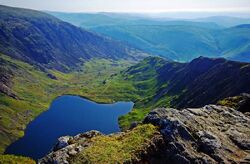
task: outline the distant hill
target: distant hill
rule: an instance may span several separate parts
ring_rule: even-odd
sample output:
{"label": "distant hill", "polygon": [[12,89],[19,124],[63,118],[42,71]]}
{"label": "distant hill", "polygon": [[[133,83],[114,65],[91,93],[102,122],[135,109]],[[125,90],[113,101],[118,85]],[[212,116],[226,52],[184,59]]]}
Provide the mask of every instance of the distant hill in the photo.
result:
{"label": "distant hill", "polygon": [[221,26],[227,27],[231,27],[243,24],[250,24],[250,18],[241,18],[237,17],[223,16],[211,16],[213,17],[209,17],[194,19],[191,21],[204,22],[212,22],[217,24]]}
{"label": "distant hill", "polygon": [[117,59],[125,59],[138,60],[143,53],[123,43],[112,40],[82,29],[60,20],[48,14],[33,10],[0,6],[0,52],[15,58],[37,65],[65,71],[75,67],[84,61],[93,58],[107,58],[116,60]]}
{"label": "distant hill", "polygon": [[75,25],[89,29],[101,26],[105,26],[132,25],[189,25],[208,28],[221,28],[216,23],[206,22],[200,22],[187,20],[163,19],[150,18],[142,14],[142,15],[131,14],[127,13],[121,14],[123,13],[104,13],[106,12],[100,13],[73,13],[55,12],[45,11],[48,13],[60,19]]}
{"label": "distant hill", "polygon": [[222,29],[212,29],[189,25],[145,25],[131,26],[107,26],[92,28],[93,31],[100,33],[125,42],[130,44],[147,52],[169,58],[178,61],[189,61],[199,56],[216,57],[223,57],[234,60],[239,61],[243,61],[250,62],[249,44],[250,46],[250,35],[246,35],[250,33],[250,29],[248,25],[245,25]]}
{"label": "distant hill", "polygon": [[239,25],[234,27],[228,28],[214,32],[214,37],[217,43],[218,48],[221,50],[221,56],[232,60],[250,62],[250,24],[242,24],[244,25]]}
{"label": "distant hill", "polygon": [[107,26],[92,28],[93,31],[106,35],[118,40],[121,40],[145,51],[153,54],[158,55],[179,61],[188,61],[201,55],[208,56],[215,56],[219,53],[219,49],[216,47],[214,38],[213,37],[211,29],[203,28],[187,25],[135,25],[133,26]]}
{"label": "distant hill", "polygon": [[[246,24],[243,28],[240,24],[250,22],[248,19],[244,19],[231,17],[213,17],[198,19],[186,20],[157,19],[142,17],[132,17],[131,15],[125,16],[125,15],[101,13],[93,14],[80,13],[76,14],[64,13],[51,13],[54,15],[63,20],[73,23],[79,22],[77,25],[112,38],[134,46],[137,48],[152,54],[157,55],[181,62],[189,61],[200,56],[215,57],[224,57],[232,60],[249,62],[250,60],[249,46],[250,42],[250,29]],[[234,27],[227,27],[232,25],[238,25]]]}

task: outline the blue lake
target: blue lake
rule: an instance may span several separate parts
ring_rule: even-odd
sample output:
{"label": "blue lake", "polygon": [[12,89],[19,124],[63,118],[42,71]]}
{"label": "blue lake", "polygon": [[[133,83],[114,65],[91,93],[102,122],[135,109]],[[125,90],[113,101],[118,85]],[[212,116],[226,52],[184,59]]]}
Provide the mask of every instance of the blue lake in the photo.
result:
{"label": "blue lake", "polygon": [[122,115],[127,114],[131,110],[133,106],[133,102],[119,102],[112,104],[98,104],[96,103],[77,96],[70,96],[62,96],[53,101],[48,111],[45,112],[40,115],[33,121],[26,128],[24,137],[18,140],[9,146],[6,150],[5,154],[13,154],[26,156],[30,157],[34,159],[38,159],[42,157],[48,153],[56,142],[60,136],[70,135],[74,135],[91,130],[97,130],[105,134],[109,134],[111,133],[120,131],[118,123],[118,117]]}

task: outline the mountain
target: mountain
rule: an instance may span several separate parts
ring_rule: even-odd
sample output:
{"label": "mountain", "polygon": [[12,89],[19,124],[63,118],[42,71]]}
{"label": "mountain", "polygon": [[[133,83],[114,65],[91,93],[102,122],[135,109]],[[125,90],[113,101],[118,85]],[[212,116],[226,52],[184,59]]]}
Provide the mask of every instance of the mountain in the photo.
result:
{"label": "mountain", "polygon": [[[51,13],[63,20],[75,23],[78,25],[100,34],[107,36],[133,46],[139,49],[154,55],[158,55],[170,59],[177,61],[186,62],[191,60],[200,56],[213,57],[223,57],[232,60],[246,62],[250,62],[249,49],[250,39],[249,37],[250,29],[247,24],[249,19],[244,19],[229,17],[215,17],[205,18],[199,21],[199,19],[189,20],[155,19],[144,17],[133,17],[129,14],[126,19],[125,15],[101,13],[92,14],[80,13],[75,14],[67,13]],[[223,22],[227,22],[228,18],[236,23],[231,25],[238,25],[230,28],[227,24],[223,25]]]}
{"label": "mountain", "polygon": [[135,102],[133,109],[130,113],[119,118],[119,124],[123,130],[130,127],[131,122],[137,122],[142,120],[147,113],[151,111],[151,109],[161,107],[171,107],[179,109],[190,107],[201,107],[207,104],[212,104],[226,97],[230,97],[244,93],[250,93],[250,64],[248,63],[232,61],[221,58],[215,58],[199,57],[187,63],[183,63],[171,61],[158,57],[147,57],[142,61],[117,74],[115,74],[105,79],[105,83],[104,85],[105,91],[103,94],[111,96],[115,93],[116,100],[126,100]]}
{"label": "mountain", "polygon": [[128,23],[130,19],[126,19],[126,18],[121,19],[118,17],[112,17],[112,15],[110,15],[103,13],[96,14],[94,13],[70,13],[58,12],[44,11],[64,21],[68,22],[77,26],[83,27],[85,28],[98,26],[98,22],[103,25],[107,25],[122,24],[126,22]]}
{"label": "mountain", "polygon": [[[102,82],[105,78],[122,70],[134,64],[148,55],[123,43],[96,34],[62,21],[48,14],[38,11],[4,6],[0,6],[0,112],[0,153],[3,153],[5,148],[12,142],[23,136],[26,127],[30,121],[49,108],[50,103],[57,97],[66,94],[77,94],[101,102],[104,98],[106,103],[111,102],[110,98],[104,96],[99,98],[100,91],[104,90]],[[6,158],[1,156],[1,159]]]}
{"label": "mountain", "polygon": [[105,37],[101,37],[101,36],[64,22],[48,14],[41,12],[32,10],[2,6],[0,6],[0,52],[17,59],[41,66],[41,65],[50,68],[54,68],[60,70],[68,70],[75,67],[84,61],[93,58],[107,58],[116,60],[119,59],[129,59],[137,60],[141,53],[141,52],[124,44]]}
{"label": "mountain", "polygon": [[234,27],[223,29],[225,30],[219,30],[215,32],[214,33],[214,37],[217,43],[218,47],[221,51],[222,56],[229,59],[233,60],[246,62],[250,62],[250,36],[248,35],[247,35],[250,31],[250,25],[248,24],[243,24]]}
{"label": "mountain", "polygon": [[93,13],[70,13],[58,12],[44,11],[60,19],[73,24],[77,26],[83,27],[87,29],[89,29],[101,26],[107,26],[138,25],[186,25],[202,27],[207,28],[221,28],[216,23],[208,22],[200,22],[189,20],[167,19],[154,18],[148,17],[149,16],[143,14],[125,13],[112,13],[107,12]]}
{"label": "mountain", "polygon": [[100,33],[104,35],[109,36],[115,39],[123,41],[152,54],[158,55],[169,58],[173,60],[182,61],[188,61],[201,55],[215,57],[220,52],[216,46],[215,41],[213,37],[211,29],[204,28],[187,25],[135,25],[133,26],[107,26],[92,28],[93,31]]}
{"label": "mountain", "polygon": [[221,26],[227,27],[231,27],[236,26],[243,24],[250,24],[250,19],[248,18],[244,18],[228,16],[214,16],[210,17],[207,17],[195,19],[192,19],[192,21],[203,22],[212,22],[217,24]]}
{"label": "mountain", "polygon": [[173,163],[177,164],[190,163],[249,163],[250,135],[250,118],[242,113],[226,106],[212,105],[207,105],[201,108],[197,108],[193,109],[187,108],[180,110],[169,108],[157,108],[153,110],[144,118],[143,123],[136,125],[126,132],[117,133],[106,136],[97,131],[91,131],[73,136],[66,136],[60,137],[50,153],[38,161],[42,164],[51,163],[127,163]]}
{"label": "mountain", "polygon": [[[131,67],[123,73],[124,78],[135,83],[138,81],[150,81],[151,78],[157,80],[154,84],[143,89],[146,90],[156,87],[155,93],[152,93],[152,97],[151,99],[154,103],[167,96],[171,96],[174,98],[170,101],[171,106],[179,108],[190,107],[200,107],[206,104],[214,103],[223,98],[237,95],[244,92],[250,93],[250,86],[248,85],[250,82],[250,64],[246,63],[231,61],[221,58],[209,59],[211,58],[201,57],[197,58],[188,63],[170,62],[160,58],[148,57],[143,62]],[[155,71],[151,74],[148,73],[153,69]]]}
{"label": "mountain", "polygon": [[206,28],[198,26],[188,25],[127,25],[129,26],[124,25],[122,26],[101,26],[93,28],[91,30],[113,38],[119,40],[123,41],[152,54],[158,55],[169,58],[173,60],[180,61],[189,61],[199,56],[214,57],[224,57],[232,60],[250,62],[249,49],[250,39],[248,33],[250,33],[250,29],[247,25],[243,25],[229,28],[217,29]]}

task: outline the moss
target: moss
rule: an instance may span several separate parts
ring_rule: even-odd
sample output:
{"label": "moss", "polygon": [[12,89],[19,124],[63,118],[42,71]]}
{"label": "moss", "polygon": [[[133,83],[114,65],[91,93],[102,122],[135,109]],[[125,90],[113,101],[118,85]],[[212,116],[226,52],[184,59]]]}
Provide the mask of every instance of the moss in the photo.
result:
{"label": "moss", "polygon": [[129,128],[132,122],[139,122],[143,120],[145,116],[151,109],[152,108],[134,108],[132,111],[127,114],[120,117],[119,118],[119,124],[122,129],[125,130]]}
{"label": "moss", "polygon": [[124,134],[118,134],[110,136],[98,136],[94,138],[92,138],[92,145],[87,148],[83,151],[70,162],[75,163],[81,163],[85,162],[94,163],[122,163],[126,161],[131,161],[135,159],[136,159],[136,154],[137,154],[141,151],[145,150],[150,143],[151,138],[155,135],[154,134],[158,132],[156,127],[150,124],[144,124],[146,125],[142,125],[138,126],[132,130]]}
{"label": "moss", "polygon": [[8,155],[0,155],[0,164],[33,164],[37,163],[33,160],[29,158],[20,156]]}
{"label": "moss", "polygon": [[240,101],[242,100],[242,96],[234,96],[236,97],[232,97],[226,98],[217,102],[218,106],[219,105],[230,107],[236,109],[237,109]]}

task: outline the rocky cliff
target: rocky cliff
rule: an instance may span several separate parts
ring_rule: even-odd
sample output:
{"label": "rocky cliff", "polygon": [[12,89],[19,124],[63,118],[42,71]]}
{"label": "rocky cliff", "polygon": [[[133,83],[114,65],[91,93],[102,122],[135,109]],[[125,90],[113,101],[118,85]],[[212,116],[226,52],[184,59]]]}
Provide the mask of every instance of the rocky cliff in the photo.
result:
{"label": "rocky cliff", "polygon": [[[110,135],[106,136],[106,140],[102,140],[105,136],[95,131],[89,132],[72,137],[67,136],[59,138],[58,142],[51,153],[39,161],[39,163],[110,163],[114,162],[131,163],[250,163],[250,118],[248,114],[244,114],[230,107],[218,105],[207,105],[201,108],[187,108],[182,110],[178,110],[170,108],[159,108],[152,111],[146,116],[142,124],[125,132]],[[98,157],[109,156],[108,161],[102,159]],[[121,154],[121,150],[126,150],[128,154]],[[123,143],[122,147],[117,143]],[[143,139],[139,138],[143,135]],[[134,140],[138,140],[135,144]]]}

